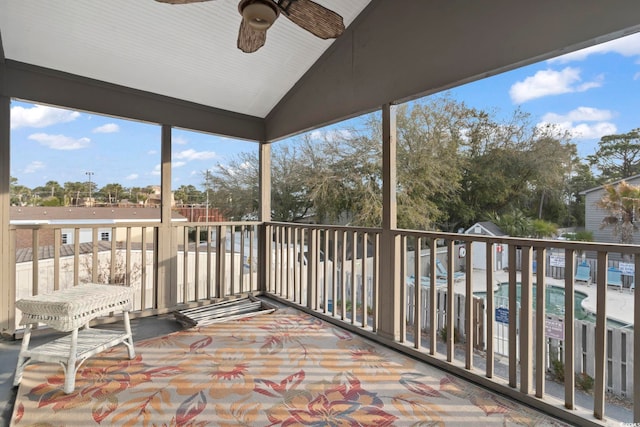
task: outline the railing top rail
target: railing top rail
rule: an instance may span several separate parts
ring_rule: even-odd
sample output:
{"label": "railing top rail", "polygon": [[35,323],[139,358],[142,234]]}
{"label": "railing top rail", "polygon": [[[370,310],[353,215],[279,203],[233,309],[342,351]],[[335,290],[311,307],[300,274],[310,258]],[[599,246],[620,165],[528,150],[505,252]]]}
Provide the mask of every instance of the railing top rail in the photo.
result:
{"label": "railing top rail", "polygon": [[342,226],[336,225],[314,224],[299,223],[277,222],[271,222],[264,223],[267,225],[284,226],[294,228],[301,228],[323,230],[355,231],[360,232],[365,232],[374,234],[383,232],[381,228],[369,227]]}
{"label": "railing top rail", "polygon": [[[122,222],[92,222],[56,223],[48,223],[10,224],[9,228],[15,230],[52,229],[94,229],[139,227],[158,227],[162,224],[158,221],[124,221]],[[252,226],[261,225],[262,223],[258,221],[242,222],[195,222],[175,221],[175,220],[171,222],[171,227],[197,227],[195,226],[205,227],[210,226],[214,227],[221,226]]]}
{"label": "railing top rail", "polygon": [[394,230],[394,233],[400,235],[436,239],[454,240],[465,243],[480,242],[486,242],[496,244],[505,244],[515,246],[522,246],[536,248],[548,248],[569,249],[579,251],[597,251],[614,252],[628,254],[640,254],[640,245],[621,244],[601,242],[590,242],[544,239],[540,239],[504,236],[488,236],[476,234],[465,234],[441,232],[406,230]]}

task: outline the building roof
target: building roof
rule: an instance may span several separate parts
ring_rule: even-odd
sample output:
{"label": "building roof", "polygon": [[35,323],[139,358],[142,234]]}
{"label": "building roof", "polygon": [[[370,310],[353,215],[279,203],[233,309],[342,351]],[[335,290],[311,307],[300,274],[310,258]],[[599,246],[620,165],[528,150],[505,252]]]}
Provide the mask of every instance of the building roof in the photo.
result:
{"label": "building roof", "polygon": [[[10,223],[15,224],[34,224],[38,223],[42,224],[87,223],[99,223],[112,224],[120,222],[159,222],[161,209],[156,208],[126,207],[128,208],[114,207],[23,207],[12,206],[10,209]],[[178,212],[172,211],[172,221],[187,221],[187,219]]]}
{"label": "building roof", "polygon": [[481,226],[489,235],[494,236],[507,236],[497,225],[492,222],[488,221],[484,221],[482,222],[478,222],[468,228],[465,234],[475,234],[474,230],[476,226]]}
{"label": "building roof", "polygon": [[623,181],[630,182],[637,181],[635,180],[640,180],[640,174],[637,175],[635,175],[614,181],[595,187],[585,190],[584,190],[578,194],[582,195],[586,195],[588,193],[600,190],[601,189],[606,185],[616,185]]}

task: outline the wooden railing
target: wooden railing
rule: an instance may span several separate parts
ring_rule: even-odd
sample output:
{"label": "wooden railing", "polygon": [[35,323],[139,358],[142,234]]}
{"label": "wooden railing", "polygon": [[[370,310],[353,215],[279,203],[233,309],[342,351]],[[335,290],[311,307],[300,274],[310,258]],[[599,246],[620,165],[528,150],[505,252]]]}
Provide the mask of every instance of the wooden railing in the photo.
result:
{"label": "wooden railing", "polygon": [[[269,294],[419,358],[576,423],[598,425],[605,417],[605,401],[611,382],[605,379],[615,371],[610,366],[612,346],[607,344],[607,336],[614,336],[606,319],[617,311],[607,307],[607,294],[614,292],[638,307],[640,296],[629,286],[640,281],[640,246],[526,239],[443,233],[396,230],[400,265],[379,258],[381,229],[271,223],[266,226],[273,239],[266,290]],[[545,295],[547,286],[563,287],[564,291],[564,319],[575,319],[575,288],[586,289],[598,303],[592,304],[595,323],[594,334],[588,355],[576,353],[576,335],[573,321],[564,321],[563,339],[547,335],[548,317],[545,308]],[[377,297],[381,286],[400,286],[400,302],[395,315],[399,319],[400,335],[391,343],[376,334],[380,304],[392,304],[392,301],[379,301]],[[625,336],[632,335],[633,359],[625,358],[624,372],[633,372],[633,390],[627,390],[627,397],[633,396],[635,410],[634,423],[640,418],[640,369],[634,369],[632,360],[640,360],[640,339],[638,331],[626,325]],[[552,373],[549,346],[553,340],[560,341],[561,352],[554,355],[564,368],[563,393],[551,395],[547,392],[548,378]],[[635,265],[634,276],[625,278],[625,287],[607,287],[607,270],[621,261]],[[593,406],[588,408],[576,406],[576,387],[585,375],[593,384]],[[585,254],[592,254],[587,264],[596,266],[592,285],[575,284],[576,265],[583,262]],[[507,354],[498,356],[495,347],[497,327],[506,330]],[[499,283],[508,288],[507,308],[495,305],[495,293]],[[381,270],[393,267],[395,283],[380,283]],[[588,356],[589,373],[581,363],[577,378],[576,361]],[[554,277],[547,277],[551,253],[554,260]],[[633,324],[639,319],[640,310],[629,312],[634,314]],[[564,271],[564,277],[557,279],[558,271]]]}
{"label": "wooden railing", "polygon": [[120,284],[137,288],[133,315],[151,315],[230,296],[258,291],[258,253],[257,240],[259,223],[171,223],[176,245],[172,248],[175,270],[167,280],[173,287],[171,304],[159,303],[158,223],[145,223],[94,224],[36,225],[10,225],[10,234],[14,257],[13,286],[9,287],[8,319],[3,319],[4,334],[17,330],[20,314],[15,308],[15,301],[26,296],[41,294],[87,282]]}
{"label": "wooden railing", "polygon": [[[13,286],[5,287],[9,309],[3,320],[4,332],[17,330],[15,301],[24,296],[47,292],[85,282],[119,283],[137,288],[134,316],[149,315],[247,293],[264,293],[320,317],[551,413],[576,423],[596,425],[605,418],[605,400],[610,381],[613,348],[606,337],[620,337],[605,324],[616,308],[606,306],[609,293],[619,293],[634,307],[640,307],[640,294],[630,288],[640,280],[640,250],[639,246],[524,239],[401,230],[392,231],[398,264],[381,258],[381,229],[277,223],[171,223],[171,248],[160,248],[159,223],[132,223],[112,225],[10,225],[10,243],[14,257]],[[544,296],[549,285],[564,288],[564,319],[574,319],[576,289],[590,292],[598,303],[592,305],[596,328],[584,328],[576,333],[573,321],[564,321],[559,357],[565,372],[561,395],[550,395],[547,389],[550,362],[549,345],[558,336],[548,337]],[[637,329],[625,328],[625,345],[633,346],[632,357],[623,355],[624,371],[633,376],[633,389],[624,388],[634,405],[633,422],[640,422],[640,369],[634,369],[633,360],[640,360],[640,341]],[[593,405],[587,408],[576,406],[576,377],[571,374],[581,369],[593,379]],[[621,262],[634,266],[634,274],[625,278],[623,288],[606,287],[608,268]],[[400,333],[391,340],[380,329],[380,308],[390,306]],[[594,283],[590,287],[576,283],[575,271],[587,253]],[[509,289],[506,307],[499,307],[494,300],[498,282]],[[170,275],[161,279],[160,251],[169,252]],[[399,301],[380,301],[382,287],[396,287]],[[498,328],[505,331],[506,350],[500,355],[495,347]],[[171,300],[161,299],[161,286],[170,287]],[[640,310],[631,309],[634,324],[640,321]],[[575,340],[592,341],[589,352]],[[393,283],[382,283],[379,277],[395,277]],[[594,336],[585,340],[584,329]],[[391,270],[391,276],[382,273]]]}

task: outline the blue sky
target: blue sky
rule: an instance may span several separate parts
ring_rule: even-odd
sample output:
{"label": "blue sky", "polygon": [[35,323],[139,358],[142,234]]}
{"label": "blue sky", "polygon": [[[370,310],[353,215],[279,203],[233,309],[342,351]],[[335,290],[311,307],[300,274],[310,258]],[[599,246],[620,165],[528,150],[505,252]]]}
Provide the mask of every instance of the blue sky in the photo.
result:
{"label": "blue sky", "polygon": [[[554,123],[571,132],[581,157],[595,153],[600,136],[627,132],[640,126],[640,33],[515,70],[450,90],[453,98],[463,101],[469,106],[490,110],[509,116],[518,107],[531,114],[534,123]],[[11,128],[11,175],[17,178],[19,184],[32,188],[53,180],[63,184],[68,181],[87,181],[89,177],[101,187],[109,183],[121,183],[124,187],[160,185],[160,126],[15,101],[12,105]],[[255,143],[236,140],[175,129],[173,137],[173,188],[190,184],[200,187],[204,170],[214,170],[220,164],[226,164],[241,151],[258,151]],[[332,126],[330,130],[358,127],[359,119]]]}

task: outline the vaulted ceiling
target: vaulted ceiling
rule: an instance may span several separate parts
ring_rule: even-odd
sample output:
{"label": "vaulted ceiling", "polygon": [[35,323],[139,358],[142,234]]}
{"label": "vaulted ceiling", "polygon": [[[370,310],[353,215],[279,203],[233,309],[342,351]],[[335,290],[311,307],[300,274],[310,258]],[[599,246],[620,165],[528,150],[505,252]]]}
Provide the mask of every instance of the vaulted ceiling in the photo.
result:
{"label": "vaulted ceiling", "polygon": [[0,95],[182,127],[235,137],[267,142],[378,109],[382,104],[404,101],[640,30],[640,3],[636,0],[534,0],[315,0],[343,16],[347,30],[336,41],[319,39],[281,16],[268,31],[266,45],[253,54],[242,53],[236,46],[240,17],[236,0],[215,0],[183,5],[170,5],[151,0],[0,0]]}

